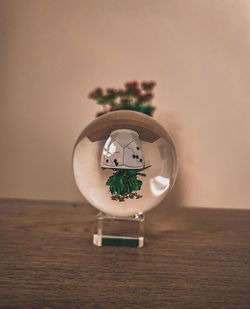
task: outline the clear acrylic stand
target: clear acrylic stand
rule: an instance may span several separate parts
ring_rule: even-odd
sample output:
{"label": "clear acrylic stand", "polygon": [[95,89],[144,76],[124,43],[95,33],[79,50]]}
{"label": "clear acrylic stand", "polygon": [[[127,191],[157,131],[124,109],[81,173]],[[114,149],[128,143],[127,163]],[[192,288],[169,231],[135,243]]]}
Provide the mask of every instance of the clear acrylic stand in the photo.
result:
{"label": "clear acrylic stand", "polygon": [[144,246],[144,214],[141,212],[129,217],[120,217],[112,216],[102,212],[99,212],[96,217],[96,232],[93,236],[93,241],[94,245],[101,246],[111,246],[134,247],[138,248]]}

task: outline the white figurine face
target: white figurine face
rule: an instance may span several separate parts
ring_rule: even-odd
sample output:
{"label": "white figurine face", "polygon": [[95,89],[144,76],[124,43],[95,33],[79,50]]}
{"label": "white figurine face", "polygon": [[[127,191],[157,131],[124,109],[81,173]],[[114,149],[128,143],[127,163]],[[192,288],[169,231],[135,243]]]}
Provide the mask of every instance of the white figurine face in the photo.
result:
{"label": "white figurine face", "polygon": [[116,130],[112,132],[110,136],[107,140],[104,146],[101,159],[101,166],[106,168],[129,169],[140,169],[144,167],[144,161],[142,152],[142,148],[138,133],[132,130],[126,129],[119,129],[121,130]]}

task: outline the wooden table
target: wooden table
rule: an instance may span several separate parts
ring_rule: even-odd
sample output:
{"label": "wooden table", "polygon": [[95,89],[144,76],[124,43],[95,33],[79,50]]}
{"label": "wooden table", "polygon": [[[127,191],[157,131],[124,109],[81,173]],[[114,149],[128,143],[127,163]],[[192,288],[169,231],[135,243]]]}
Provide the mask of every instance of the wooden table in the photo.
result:
{"label": "wooden table", "polygon": [[146,246],[140,249],[117,247],[96,247],[92,245],[93,226],[95,209],[87,205],[60,203],[13,201],[1,200],[0,208],[0,308],[202,308],[250,308],[250,210],[223,210],[187,208],[169,209],[161,205],[146,216]]}

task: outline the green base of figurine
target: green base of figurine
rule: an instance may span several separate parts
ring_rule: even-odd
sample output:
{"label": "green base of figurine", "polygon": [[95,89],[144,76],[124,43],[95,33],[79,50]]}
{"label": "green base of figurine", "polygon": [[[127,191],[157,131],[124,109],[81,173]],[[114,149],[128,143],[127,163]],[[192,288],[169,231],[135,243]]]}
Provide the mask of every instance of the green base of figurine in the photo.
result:
{"label": "green base of figurine", "polygon": [[129,247],[138,248],[143,247],[144,243],[144,237],[133,237],[135,238],[130,237],[126,237],[110,236],[100,235],[94,234],[93,237],[93,241],[94,245],[100,246],[104,246],[123,247]]}

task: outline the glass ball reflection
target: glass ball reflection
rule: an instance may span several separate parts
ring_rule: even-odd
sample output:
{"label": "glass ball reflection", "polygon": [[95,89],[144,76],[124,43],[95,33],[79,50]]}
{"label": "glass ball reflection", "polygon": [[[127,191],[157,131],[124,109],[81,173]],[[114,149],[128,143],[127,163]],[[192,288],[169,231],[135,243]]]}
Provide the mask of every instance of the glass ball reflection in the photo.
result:
{"label": "glass ball reflection", "polygon": [[[151,117],[141,113],[132,111],[118,111],[111,112],[97,118],[86,127],[78,138],[74,147],[73,160],[73,170],[76,184],[82,195],[96,208],[110,215],[125,217],[141,212],[145,212],[155,207],[163,200],[174,184],[177,173],[177,159],[176,150],[173,141],[163,127]],[[130,171],[134,175],[133,171],[139,171],[138,176],[139,189],[136,193],[130,192],[123,193],[126,197],[118,200],[111,194],[107,181],[118,169],[122,172],[125,170]],[[126,174],[127,179],[130,174]]]}

